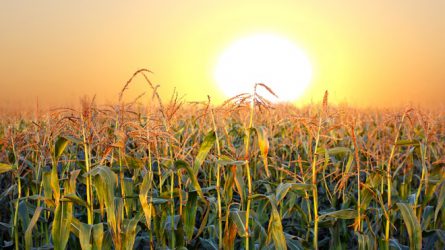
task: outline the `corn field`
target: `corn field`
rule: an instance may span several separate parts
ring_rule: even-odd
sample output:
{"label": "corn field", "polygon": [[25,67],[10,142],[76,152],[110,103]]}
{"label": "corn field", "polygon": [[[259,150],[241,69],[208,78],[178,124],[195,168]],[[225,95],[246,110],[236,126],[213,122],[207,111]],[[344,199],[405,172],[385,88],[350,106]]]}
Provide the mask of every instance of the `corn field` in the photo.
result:
{"label": "corn field", "polygon": [[156,94],[148,106],[122,102],[115,106],[96,106],[93,101],[84,101],[80,109],[61,109],[33,118],[2,118],[0,129],[0,247],[7,249],[391,249],[445,249],[445,243],[445,116],[443,112],[418,109],[368,110],[328,105],[327,94],[322,103],[302,108],[271,104],[255,93],[240,95],[219,106],[206,103],[183,103],[176,97],[163,104]]}

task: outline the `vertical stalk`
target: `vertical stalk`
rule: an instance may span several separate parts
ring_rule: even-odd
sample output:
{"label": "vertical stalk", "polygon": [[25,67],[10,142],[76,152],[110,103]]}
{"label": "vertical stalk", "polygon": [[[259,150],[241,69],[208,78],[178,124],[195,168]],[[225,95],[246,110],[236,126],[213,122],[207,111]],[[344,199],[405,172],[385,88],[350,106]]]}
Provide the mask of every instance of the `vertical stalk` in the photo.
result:
{"label": "vertical stalk", "polygon": [[385,241],[388,242],[390,237],[391,214],[390,210],[392,205],[391,196],[392,181],[391,172],[391,163],[394,156],[395,152],[396,145],[398,141],[400,131],[402,127],[404,119],[406,115],[406,111],[402,117],[400,124],[397,131],[396,132],[396,136],[394,140],[393,146],[392,146],[390,155],[387,166],[387,204],[388,209],[387,214],[388,217],[386,222],[385,233]]}
{"label": "vertical stalk", "polygon": [[14,143],[14,134],[12,134],[11,140],[13,153],[15,160],[16,171],[17,185],[18,191],[17,189],[18,195],[15,205],[15,209],[13,225],[14,232],[15,250],[19,250],[19,246],[18,229],[17,220],[18,222],[18,212],[19,202],[21,198],[21,183],[18,162],[16,151]]}
{"label": "vertical stalk", "polygon": [[248,185],[247,207],[246,208],[246,223],[245,228],[246,232],[245,247],[246,250],[249,250],[249,220],[250,212],[251,200],[250,198],[252,194],[252,188],[249,161],[249,149],[251,133],[251,130],[253,126],[253,119],[254,115],[255,103],[256,87],[257,85],[255,84],[253,93],[251,97],[252,99],[250,105],[250,117],[248,129],[247,134],[247,138],[245,142],[245,161],[246,161],[245,165],[247,177]]}
{"label": "vertical stalk", "polygon": [[15,205],[14,224],[14,231],[15,249],[18,250],[19,248],[18,229],[17,220],[18,222],[18,212],[19,202],[21,198],[21,185],[20,174],[17,168],[17,175],[18,191],[18,195],[17,200]]}
{"label": "vertical stalk", "polygon": [[[92,182],[91,177],[89,174],[86,178],[86,186],[87,206],[88,204],[87,211],[87,220],[89,225],[93,225],[94,223],[93,205],[92,194]],[[84,157],[86,170],[87,174],[90,170],[89,149],[86,137],[85,127],[83,114],[82,116],[81,114],[82,132],[84,151]]]}
{"label": "vertical stalk", "polygon": [[361,214],[361,190],[360,171],[361,171],[360,166],[360,161],[358,151],[358,147],[356,138],[355,133],[355,128],[354,126],[351,128],[352,132],[352,138],[353,140],[355,157],[357,169],[357,192],[358,190],[357,199],[357,212],[358,214],[356,227],[358,231],[362,231]]}
{"label": "vertical stalk", "polygon": [[[221,165],[217,163],[216,182],[217,180],[216,186],[217,196],[218,216],[218,223],[219,243],[218,248],[222,250],[223,246],[222,219],[221,198],[220,189],[220,181]],[[219,159],[221,154],[217,130],[213,109],[211,109],[211,116],[215,134],[216,140],[217,155]]]}
{"label": "vertical stalk", "polygon": [[318,128],[316,139],[314,153],[312,165],[312,182],[313,198],[314,226],[314,230],[313,245],[314,249],[318,249],[318,222],[319,218],[318,213],[318,200],[317,179],[317,171],[316,167],[317,159],[317,152],[319,141],[321,128],[321,124],[322,120],[320,114]]}

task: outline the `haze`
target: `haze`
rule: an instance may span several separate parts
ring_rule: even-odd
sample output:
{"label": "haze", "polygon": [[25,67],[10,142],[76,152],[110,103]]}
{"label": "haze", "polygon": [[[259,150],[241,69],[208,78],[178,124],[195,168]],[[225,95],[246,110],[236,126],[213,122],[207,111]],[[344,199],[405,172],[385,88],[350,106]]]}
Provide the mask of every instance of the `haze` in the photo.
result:
{"label": "haze", "polygon": [[[219,54],[233,41],[247,35],[262,32],[272,32],[287,37],[305,51],[313,64],[313,77],[310,87],[296,103],[301,104],[319,101],[325,90],[330,90],[330,101],[338,103],[346,102],[352,105],[388,107],[410,104],[429,106],[443,105],[445,89],[445,1],[380,1],[343,1],[219,1],[134,1],[130,2],[112,1],[1,1],[0,6],[0,110],[33,108],[38,101],[40,106],[53,107],[77,104],[81,95],[96,96],[99,103],[113,103],[117,101],[119,92],[127,80],[137,69],[146,68],[154,72],[150,77],[153,82],[160,85],[160,93],[167,100],[175,87],[186,100],[206,100],[208,94],[218,102],[224,99],[211,75]],[[130,100],[141,93],[150,91],[140,78],[134,82],[126,96]]]}

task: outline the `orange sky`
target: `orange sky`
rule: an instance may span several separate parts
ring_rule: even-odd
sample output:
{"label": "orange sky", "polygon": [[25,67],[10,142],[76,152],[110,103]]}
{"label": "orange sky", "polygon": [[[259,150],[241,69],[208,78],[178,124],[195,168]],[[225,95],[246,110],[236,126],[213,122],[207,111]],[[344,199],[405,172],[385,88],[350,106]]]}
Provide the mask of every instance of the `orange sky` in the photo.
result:
{"label": "orange sky", "polygon": [[[96,95],[99,102],[115,102],[121,88],[134,71],[140,68],[147,68],[153,71],[152,81],[160,85],[161,94],[167,98],[175,87],[188,100],[204,100],[208,94],[220,101],[224,98],[218,89],[212,75],[218,56],[233,41],[250,34],[265,32],[277,33],[296,43],[307,54],[313,65],[313,77],[310,86],[298,104],[321,100],[325,89],[330,90],[330,100],[334,102],[346,102],[363,106],[394,106],[408,104],[436,105],[445,103],[445,1],[368,1],[245,1],[134,1],[130,3],[121,1],[7,1],[0,2],[0,108],[4,109],[33,107],[38,99],[41,106],[59,106],[77,104],[81,95]],[[141,79],[130,87],[129,98],[148,90]]]}

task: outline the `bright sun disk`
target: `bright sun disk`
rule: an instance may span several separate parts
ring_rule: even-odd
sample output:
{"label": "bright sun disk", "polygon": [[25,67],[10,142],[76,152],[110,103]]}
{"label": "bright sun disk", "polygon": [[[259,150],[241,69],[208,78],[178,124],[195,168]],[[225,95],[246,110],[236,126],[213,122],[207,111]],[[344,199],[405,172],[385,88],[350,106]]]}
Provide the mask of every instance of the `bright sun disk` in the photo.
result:
{"label": "bright sun disk", "polygon": [[214,77],[218,86],[227,97],[232,97],[241,93],[251,93],[255,83],[263,83],[270,87],[278,96],[278,100],[264,90],[259,90],[259,94],[272,101],[293,101],[301,97],[309,84],[312,76],[312,67],[305,53],[292,42],[279,36],[267,34],[260,34],[247,37],[239,40],[230,45],[221,55],[217,62],[214,73]]}

